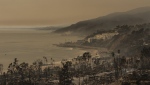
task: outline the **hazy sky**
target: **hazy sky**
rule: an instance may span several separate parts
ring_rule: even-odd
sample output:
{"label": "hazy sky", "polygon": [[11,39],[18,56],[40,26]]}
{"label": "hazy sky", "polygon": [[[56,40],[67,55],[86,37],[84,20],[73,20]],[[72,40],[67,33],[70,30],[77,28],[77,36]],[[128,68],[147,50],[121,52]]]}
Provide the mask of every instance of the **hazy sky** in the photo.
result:
{"label": "hazy sky", "polygon": [[0,0],[0,26],[35,26],[54,25],[63,25],[74,23],[83,20],[94,18],[108,14],[114,12],[118,12],[125,11],[139,7],[150,6],[150,0]]}

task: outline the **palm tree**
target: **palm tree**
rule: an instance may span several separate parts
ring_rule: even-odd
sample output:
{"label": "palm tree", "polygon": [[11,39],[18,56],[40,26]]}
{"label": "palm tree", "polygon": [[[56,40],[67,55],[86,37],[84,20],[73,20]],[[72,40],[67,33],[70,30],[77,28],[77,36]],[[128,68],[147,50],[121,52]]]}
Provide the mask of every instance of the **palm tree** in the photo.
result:
{"label": "palm tree", "polygon": [[[118,79],[118,66],[119,68],[118,63],[118,57],[115,57],[115,53],[114,52],[110,53],[112,54],[112,57],[114,57],[114,61],[113,59],[114,64],[115,74],[115,78]],[[119,53],[120,53],[119,49],[118,52]]]}
{"label": "palm tree", "polygon": [[41,79],[41,75],[42,71],[43,61],[40,59],[39,59],[35,61],[34,60],[33,65],[31,65],[32,70],[30,71],[34,74],[31,75],[33,78],[34,83],[37,83],[35,82]]}
{"label": "palm tree", "polygon": [[115,58],[115,53],[114,52],[111,53],[113,58],[114,56]]}
{"label": "palm tree", "polygon": [[15,58],[13,63],[11,63],[9,64],[7,72],[10,76],[10,80],[11,82],[10,83],[14,82],[13,78],[14,79],[13,77],[16,77],[17,72],[16,69],[18,65],[18,61],[17,58]]}
{"label": "palm tree", "polygon": [[[121,60],[120,64],[121,68],[125,68],[125,73],[126,71],[126,59],[124,55],[121,59]],[[122,75],[122,69],[121,71],[121,77]]]}
{"label": "palm tree", "polygon": [[3,64],[0,64],[0,73],[2,76],[3,70]]}
{"label": "palm tree", "polygon": [[81,60],[85,59],[86,61],[86,57],[83,58],[83,56],[79,56],[75,59],[78,61],[78,71],[79,81],[79,85],[80,85],[80,78],[81,70],[79,69],[81,69],[80,65],[81,67],[80,63],[81,65]]}
{"label": "palm tree", "polygon": [[39,58],[36,62],[38,69],[38,76],[40,81],[41,77],[41,75],[42,71],[41,73],[42,69],[43,68],[41,68],[43,64],[42,60],[40,59]]}
{"label": "palm tree", "polygon": [[149,69],[150,68],[149,63],[150,65],[149,59],[150,61],[150,47],[144,47],[141,51],[141,65],[142,67],[140,68],[145,69]]}
{"label": "palm tree", "polygon": [[72,64],[70,61],[67,61],[67,62],[63,64],[63,68],[62,69],[59,73],[59,84],[62,85],[71,85],[72,81],[72,76],[69,74],[71,74],[69,70],[69,69]]}
{"label": "palm tree", "polygon": [[85,52],[84,54],[83,52],[83,60],[86,60],[84,61],[88,60],[88,62],[91,57],[91,54],[89,52]]}
{"label": "palm tree", "polygon": [[28,67],[29,69],[28,63],[23,62],[23,64],[22,62],[19,66],[20,69],[18,70],[21,76],[22,81],[24,81],[25,77],[26,79],[28,75],[29,77],[29,71]]}
{"label": "palm tree", "polygon": [[3,74],[3,80],[4,78],[2,85],[7,85],[7,81],[6,76],[7,76],[5,72]]}
{"label": "palm tree", "polygon": [[34,61],[33,65],[31,65],[29,69],[30,69],[30,76],[34,84],[35,85],[36,83],[36,81],[38,77],[37,73],[38,75],[38,67],[37,67],[35,62]]}

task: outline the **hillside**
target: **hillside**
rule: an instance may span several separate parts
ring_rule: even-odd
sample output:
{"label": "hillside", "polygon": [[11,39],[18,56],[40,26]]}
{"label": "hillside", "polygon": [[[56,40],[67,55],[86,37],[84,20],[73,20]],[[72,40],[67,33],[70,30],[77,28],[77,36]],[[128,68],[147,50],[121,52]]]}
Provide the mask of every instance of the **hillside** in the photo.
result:
{"label": "hillside", "polygon": [[76,34],[87,35],[97,31],[98,30],[111,30],[117,26],[118,25],[132,25],[145,23],[149,23],[150,21],[150,7],[144,7],[135,9],[125,12],[118,12],[114,13],[104,16],[89,20],[77,22],[76,24],[73,24],[67,27],[65,27],[61,29],[56,30],[55,33],[64,33],[69,31],[70,32],[73,34]]}
{"label": "hillside", "polygon": [[[123,53],[127,53],[123,55],[129,55],[134,53],[135,54],[137,53],[144,47],[150,46],[150,24],[141,24],[139,25],[132,26],[130,25],[117,26],[114,30],[118,32],[118,35],[116,35],[109,39],[97,39],[89,43],[85,43],[82,45],[87,45],[99,47],[105,47],[109,49],[110,50],[117,51],[119,48]],[[96,35],[98,35],[98,32],[97,34],[86,37],[86,39],[90,38]],[[108,33],[110,33],[109,30]]]}

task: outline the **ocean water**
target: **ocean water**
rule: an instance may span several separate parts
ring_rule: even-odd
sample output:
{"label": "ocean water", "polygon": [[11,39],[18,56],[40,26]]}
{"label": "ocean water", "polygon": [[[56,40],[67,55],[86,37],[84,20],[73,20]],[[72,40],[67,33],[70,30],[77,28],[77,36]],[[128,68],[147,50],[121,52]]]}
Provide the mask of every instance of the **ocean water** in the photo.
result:
{"label": "ocean water", "polygon": [[40,59],[44,61],[43,56],[47,57],[49,63],[52,57],[57,63],[57,61],[61,61],[63,59],[69,59],[79,56],[77,55],[81,55],[86,51],[93,51],[95,50],[87,49],[81,49],[75,48],[77,49],[69,48],[57,47],[52,44],[55,44],[62,43],[66,41],[71,41],[73,42],[79,39],[82,39],[82,37],[72,36],[62,36],[58,34],[52,34],[51,31],[46,31],[31,29],[0,29],[0,64],[3,64],[4,68],[4,71],[6,71],[9,64],[14,61],[14,58],[17,58],[19,61],[19,63],[24,62],[28,62],[26,63],[32,64],[35,60]]}

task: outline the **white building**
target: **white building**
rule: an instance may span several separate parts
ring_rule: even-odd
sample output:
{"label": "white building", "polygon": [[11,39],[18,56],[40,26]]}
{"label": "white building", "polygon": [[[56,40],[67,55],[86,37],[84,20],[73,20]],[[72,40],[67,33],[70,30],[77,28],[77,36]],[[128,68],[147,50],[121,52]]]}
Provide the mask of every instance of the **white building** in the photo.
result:
{"label": "white building", "polygon": [[88,38],[88,40],[89,44],[92,40],[98,40],[102,39],[103,40],[110,39],[114,36],[120,34],[117,32],[107,32],[109,33],[104,33],[95,35],[94,37]]}

